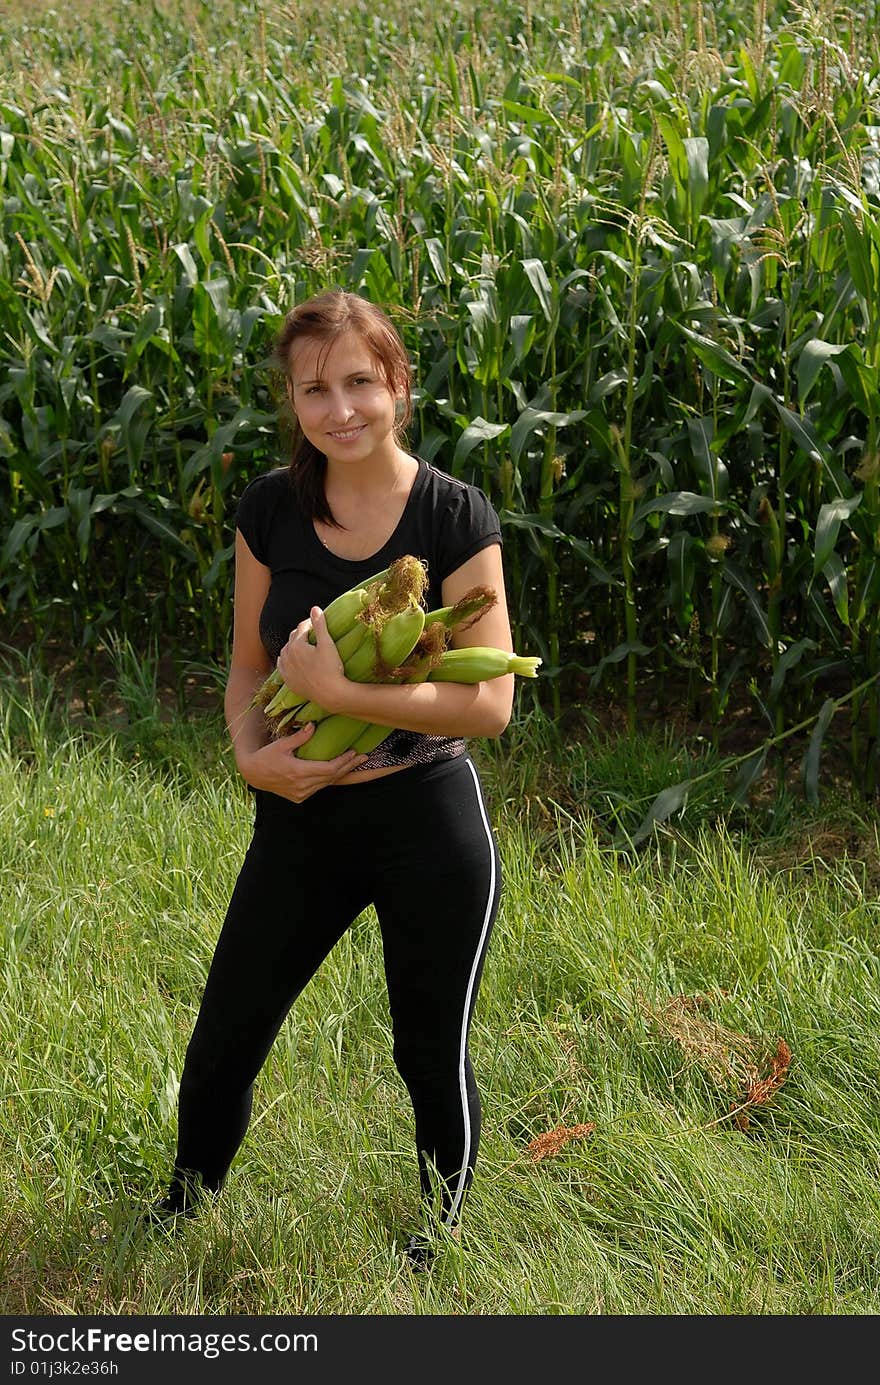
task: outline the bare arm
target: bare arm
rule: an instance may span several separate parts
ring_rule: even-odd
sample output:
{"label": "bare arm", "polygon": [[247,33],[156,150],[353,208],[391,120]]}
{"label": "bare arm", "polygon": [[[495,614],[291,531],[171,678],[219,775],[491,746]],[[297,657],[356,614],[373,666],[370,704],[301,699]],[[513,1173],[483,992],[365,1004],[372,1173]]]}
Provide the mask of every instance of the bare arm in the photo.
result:
{"label": "bare arm", "polygon": [[259,637],[259,616],[269,588],[270,571],[254,557],[241,533],[237,531],[232,659],[224,700],[225,716],[239,771],[247,782],[256,788],[267,790],[295,802],[300,802],[327,784],[335,782],[366,759],[350,751],[330,761],[304,761],[296,759],[293,752],[315,732],[311,725],[290,736],[270,740],[262,710],[248,707],[254,693],[271,671],[272,665]]}
{"label": "bare arm", "polygon": [[[278,667],[285,681],[329,710],[381,725],[434,735],[492,737],[500,735],[510,720],[514,683],[513,674],[471,685],[448,683],[425,683],[413,685],[388,685],[356,683],[346,679],[335,648],[327,635],[322,616],[316,616],[315,627],[318,643],[314,646],[307,644],[312,621],[302,621],[279,657]],[[444,604],[453,604],[475,585],[492,586],[498,597],[497,605],[452,642],[458,647],[485,645],[512,651],[512,640],[506,604],[500,545],[494,545],[477,553],[443,582],[442,593]]]}

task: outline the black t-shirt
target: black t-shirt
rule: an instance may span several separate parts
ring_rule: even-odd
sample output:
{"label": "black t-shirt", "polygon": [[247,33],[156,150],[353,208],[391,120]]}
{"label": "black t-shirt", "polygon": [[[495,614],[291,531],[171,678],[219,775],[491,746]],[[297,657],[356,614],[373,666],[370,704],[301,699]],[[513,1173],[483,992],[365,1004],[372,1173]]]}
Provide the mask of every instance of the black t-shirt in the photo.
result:
{"label": "black t-shirt", "polygon": [[[331,553],[319,539],[313,525],[299,510],[286,466],[257,477],[243,490],[235,521],[255,558],[271,570],[270,588],[260,616],[260,637],[273,664],[295,626],[308,616],[313,604],[325,608],[334,598],[389,566],[393,560],[408,553],[425,561],[429,580],[424,602],[429,610],[442,605],[441,582],[482,548],[502,542],[499,518],[482,490],[446,474],[419,458],[418,471],[398,525],[384,546],[365,560],[349,560]],[[361,767],[366,770],[391,765],[423,763],[464,753],[464,741],[395,729]]]}

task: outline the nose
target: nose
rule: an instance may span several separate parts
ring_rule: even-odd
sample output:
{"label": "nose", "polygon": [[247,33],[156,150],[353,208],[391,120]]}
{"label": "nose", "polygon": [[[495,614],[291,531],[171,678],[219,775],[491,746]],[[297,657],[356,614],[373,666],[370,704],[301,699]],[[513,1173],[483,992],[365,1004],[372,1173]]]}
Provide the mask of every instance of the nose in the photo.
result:
{"label": "nose", "polygon": [[329,401],[330,407],[330,416],[332,421],[343,423],[350,419],[354,410],[345,391],[332,391]]}

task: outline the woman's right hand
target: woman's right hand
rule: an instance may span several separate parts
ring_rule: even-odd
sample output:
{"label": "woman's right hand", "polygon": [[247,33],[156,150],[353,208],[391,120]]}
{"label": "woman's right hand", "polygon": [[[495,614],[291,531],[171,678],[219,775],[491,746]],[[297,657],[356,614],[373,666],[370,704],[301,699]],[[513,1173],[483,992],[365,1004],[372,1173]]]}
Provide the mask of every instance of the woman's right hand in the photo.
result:
{"label": "woman's right hand", "polygon": [[297,759],[295,751],[313,736],[315,724],[311,722],[293,734],[277,738],[238,760],[238,767],[246,781],[254,788],[270,792],[299,804],[321,789],[337,781],[364,762],[369,757],[349,750],[329,761],[313,761]]}

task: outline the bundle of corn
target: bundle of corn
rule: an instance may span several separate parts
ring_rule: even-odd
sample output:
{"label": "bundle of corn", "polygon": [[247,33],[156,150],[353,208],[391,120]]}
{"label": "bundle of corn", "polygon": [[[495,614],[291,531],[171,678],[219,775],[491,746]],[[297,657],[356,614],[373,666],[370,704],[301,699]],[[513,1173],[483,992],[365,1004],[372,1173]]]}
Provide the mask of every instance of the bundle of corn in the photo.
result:
{"label": "bundle of corn", "polygon": [[[423,563],[407,554],[367,582],[337,597],[324,611],[328,632],[334,641],[348,679],[358,682],[415,683],[428,680],[471,683],[512,673],[525,677],[536,677],[541,658],[521,656],[490,647],[448,648],[453,633],[467,629],[497,602],[496,594],[488,587],[472,587],[458,603],[425,613],[421,604],[427,579]],[[299,759],[328,760],[351,748],[365,754],[376,748],[394,729],[326,711],[284,684],[276,669],[255,693],[252,705],[262,707],[273,735],[279,736],[295,725],[316,722],[314,735],[297,752]]]}

